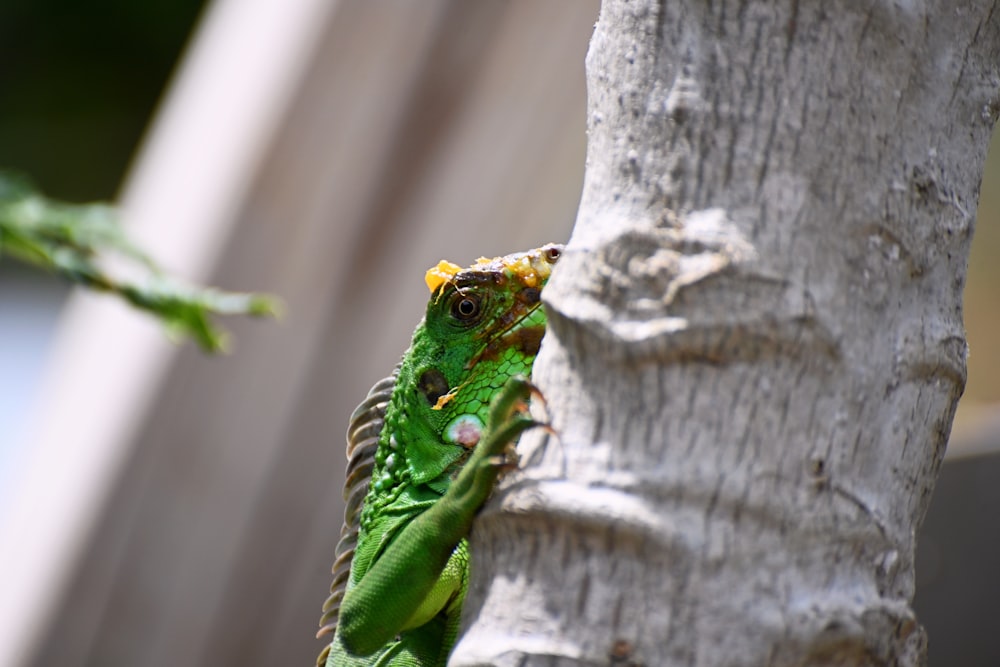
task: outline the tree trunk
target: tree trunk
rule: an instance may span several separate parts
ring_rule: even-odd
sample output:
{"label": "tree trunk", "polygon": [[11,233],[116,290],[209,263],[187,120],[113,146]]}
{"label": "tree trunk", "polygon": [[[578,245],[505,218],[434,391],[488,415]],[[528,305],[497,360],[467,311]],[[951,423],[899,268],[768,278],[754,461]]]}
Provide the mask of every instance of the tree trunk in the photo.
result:
{"label": "tree trunk", "polygon": [[510,477],[477,522],[473,542],[473,585],[466,608],[468,626],[451,665],[920,665],[927,639],[912,610],[915,535],[926,509],[966,374],[961,295],[985,149],[1000,106],[1000,3],[983,0],[784,2],[605,0],[586,62],[590,98],[588,163],[580,212],[564,257],[545,293],[551,326],[534,370],[558,435],[529,434],[520,443],[525,470]]}

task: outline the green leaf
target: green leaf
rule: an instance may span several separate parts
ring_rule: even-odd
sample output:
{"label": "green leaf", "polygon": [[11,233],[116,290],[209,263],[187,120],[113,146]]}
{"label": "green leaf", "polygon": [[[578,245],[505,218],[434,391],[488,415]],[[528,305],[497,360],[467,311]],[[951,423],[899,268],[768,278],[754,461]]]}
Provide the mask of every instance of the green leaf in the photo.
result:
{"label": "green leaf", "polygon": [[190,285],[165,274],[150,257],[131,242],[125,234],[117,209],[103,204],[67,204],[45,198],[23,177],[0,171],[0,259],[6,256],[52,271],[84,287],[117,295],[135,307],[153,315],[164,324],[171,335],[180,339],[191,337],[208,353],[227,350],[228,334],[213,322],[213,315],[247,315],[257,317],[275,317],[279,313],[277,300],[267,295],[252,293],[235,293]]}

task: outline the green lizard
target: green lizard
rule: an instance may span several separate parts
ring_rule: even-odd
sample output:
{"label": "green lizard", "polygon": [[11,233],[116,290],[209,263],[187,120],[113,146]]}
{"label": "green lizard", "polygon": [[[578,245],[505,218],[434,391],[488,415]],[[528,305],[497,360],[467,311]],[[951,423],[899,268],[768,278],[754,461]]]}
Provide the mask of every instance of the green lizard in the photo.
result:
{"label": "green lizard", "polygon": [[539,424],[526,415],[525,403],[534,389],[527,380],[546,325],[539,294],[561,252],[561,245],[548,245],[536,250],[478,262],[467,269],[442,261],[426,276],[431,295],[424,318],[414,333],[410,348],[392,375],[376,384],[352,416],[348,433],[348,464],[344,495],[347,506],[333,571],[334,579],[317,637],[333,632],[333,640],[316,663],[328,667],[366,666],[431,667],[444,666],[457,637],[462,605],[468,585],[468,534],[474,516],[487,499],[501,471],[511,465],[513,444],[523,431]]}

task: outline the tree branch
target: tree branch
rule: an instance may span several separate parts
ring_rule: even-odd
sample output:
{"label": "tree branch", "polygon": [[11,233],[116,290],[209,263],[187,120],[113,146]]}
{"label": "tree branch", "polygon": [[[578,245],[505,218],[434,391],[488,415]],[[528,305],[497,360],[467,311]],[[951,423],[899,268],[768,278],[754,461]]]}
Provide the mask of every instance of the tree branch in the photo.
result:
{"label": "tree branch", "polygon": [[544,296],[551,322],[533,376],[547,397],[558,439],[535,433],[521,441],[522,456],[531,463],[478,519],[472,544],[474,582],[465,608],[470,627],[453,655],[452,665],[914,665],[924,663],[925,636],[912,611],[915,535],[927,507],[966,372],[961,295],[985,150],[999,107],[1000,25],[991,2],[868,3],[676,2],[605,0],[588,55],[589,123],[588,167],[576,228]]}

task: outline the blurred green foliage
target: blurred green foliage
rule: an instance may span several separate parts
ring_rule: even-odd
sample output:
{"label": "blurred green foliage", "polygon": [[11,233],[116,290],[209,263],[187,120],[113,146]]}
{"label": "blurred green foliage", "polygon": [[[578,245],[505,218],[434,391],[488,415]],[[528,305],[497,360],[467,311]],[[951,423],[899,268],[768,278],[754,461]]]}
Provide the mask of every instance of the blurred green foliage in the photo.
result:
{"label": "blurred green foliage", "polygon": [[[0,3],[0,165],[28,175],[57,199],[79,201],[112,200],[206,1],[200,0],[6,0]],[[224,349],[227,337],[209,318],[214,314],[272,315],[275,303],[262,295],[230,293],[186,285],[164,274],[146,254],[130,244],[114,207],[92,204],[70,204],[45,198],[24,180],[0,173],[0,262],[9,257],[55,272],[79,285],[116,294],[136,307],[156,315],[175,334],[192,337],[208,352]]]}
{"label": "blurred green foliage", "polygon": [[109,200],[114,197],[130,160],[205,1],[195,0],[3,0],[0,4],[0,165],[30,175],[48,194],[60,199],[75,201]]}
{"label": "blurred green foliage", "polygon": [[44,198],[23,179],[0,173],[0,262],[5,255],[57,273],[71,281],[91,289],[116,294],[132,305],[157,317],[177,336],[194,338],[206,352],[214,352],[226,349],[226,333],[213,324],[211,315],[242,314],[256,316],[274,316],[275,303],[264,295],[232,293],[187,285],[163,273],[151,258],[130,242],[123,229],[116,208],[100,204],[76,205],[57,202]]}

